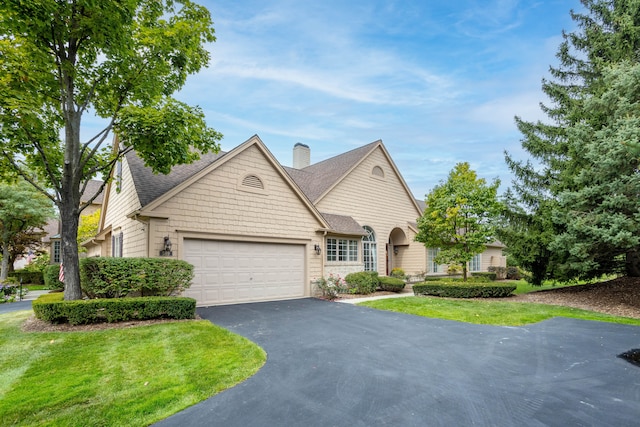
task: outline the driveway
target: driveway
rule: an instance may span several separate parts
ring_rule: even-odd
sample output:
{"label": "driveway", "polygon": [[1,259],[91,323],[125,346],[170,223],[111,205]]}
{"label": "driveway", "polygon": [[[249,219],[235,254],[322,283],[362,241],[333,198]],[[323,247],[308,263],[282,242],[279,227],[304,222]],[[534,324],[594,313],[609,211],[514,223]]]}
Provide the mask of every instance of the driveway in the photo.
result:
{"label": "driveway", "polygon": [[204,308],[197,310],[202,317],[246,337],[262,346],[268,354],[268,361],[258,373],[244,382],[157,424],[163,426],[517,426],[637,426],[640,415],[640,369],[616,356],[640,345],[640,327],[559,318],[523,327],[503,327],[475,325],[373,310],[367,308],[312,299],[297,300]]}

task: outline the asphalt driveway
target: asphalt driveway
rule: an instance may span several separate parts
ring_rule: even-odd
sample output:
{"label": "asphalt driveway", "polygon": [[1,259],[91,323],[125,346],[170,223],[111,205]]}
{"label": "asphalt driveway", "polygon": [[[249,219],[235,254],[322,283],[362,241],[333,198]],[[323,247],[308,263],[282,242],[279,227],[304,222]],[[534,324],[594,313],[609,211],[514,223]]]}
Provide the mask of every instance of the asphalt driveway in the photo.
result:
{"label": "asphalt driveway", "polygon": [[268,361],[258,373],[244,382],[157,424],[163,426],[523,426],[637,426],[640,422],[640,369],[616,356],[640,345],[640,327],[567,319],[555,319],[524,327],[502,327],[475,325],[379,311],[361,307],[312,299],[204,308],[197,310],[202,317],[246,337],[262,346],[268,354]]}

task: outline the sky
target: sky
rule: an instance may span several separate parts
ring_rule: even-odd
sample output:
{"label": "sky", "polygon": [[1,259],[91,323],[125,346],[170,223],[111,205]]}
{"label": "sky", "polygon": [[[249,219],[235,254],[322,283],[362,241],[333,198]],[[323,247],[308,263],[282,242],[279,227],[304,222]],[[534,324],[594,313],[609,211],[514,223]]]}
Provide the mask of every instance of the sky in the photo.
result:
{"label": "sky", "polygon": [[257,134],[282,165],[291,166],[293,145],[298,142],[309,145],[314,163],[381,139],[416,198],[422,198],[460,162],[467,162],[485,180],[501,179],[501,192],[511,185],[512,178],[503,158],[505,149],[518,159],[527,160],[527,153],[522,150],[514,116],[529,120],[545,119],[538,105],[546,100],[541,90],[542,77],[548,77],[549,66],[557,64],[556,54],[563,32],[576,29],[569,10],[583,11],[579,0],[347,0],[302,1],[298,0],[194,0],[210,9],[218,41],[209,45],[211,66],[190,78],[176,98],[202,108],[209,126],[224,134],[222,149],[228,151]]}

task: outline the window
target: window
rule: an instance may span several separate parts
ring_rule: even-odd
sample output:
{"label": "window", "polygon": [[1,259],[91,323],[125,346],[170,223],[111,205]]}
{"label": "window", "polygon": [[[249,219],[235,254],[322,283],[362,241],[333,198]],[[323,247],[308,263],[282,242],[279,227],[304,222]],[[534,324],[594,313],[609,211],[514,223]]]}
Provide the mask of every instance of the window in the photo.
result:
{"label": "window", "polygon": [[120,194],[122,183],[122,160],[118,160],[116,163],[116,192]]}
{"label": "window", "polygon": [[52,259],[53,263],[60,263],[61,261],[61,241],[59,240],[56,240],[52,241]]}
{"label": "window", "polygon": [[326,243],[326,247],[327,261],[356,262],[358,261],[358,241],[356,240],[343,239],[327,238]]}
{"label": "window", "polygon": [[123,255],[123,234],[121,231],[119,234],[115,235],[112,236],[112,257],[122,257]]}
{"label": "window", "polygon": [[435,259],[438,254],[440,250],[439,248],[429,248],[428,251],[428,272],[434,273],[438,273],[440,269],[439,265],[435,260]]}
{"label": "window", "polygon": [[367,234],[362,238],[363,244],[363,251],[364,271],[377,271],[377,245],[374,230],[367,226],[363,227]]}
{"label": "window", "polygon": [[469,264],[469,270],[473,272],[480,271],[481,269],[481,254],[476,254],[471,260]]}

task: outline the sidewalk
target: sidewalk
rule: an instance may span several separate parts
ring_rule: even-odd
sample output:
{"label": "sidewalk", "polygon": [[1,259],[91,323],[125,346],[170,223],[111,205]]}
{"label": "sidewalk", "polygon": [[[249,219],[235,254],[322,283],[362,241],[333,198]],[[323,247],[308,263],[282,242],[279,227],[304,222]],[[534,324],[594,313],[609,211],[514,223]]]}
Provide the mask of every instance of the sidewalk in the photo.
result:
{"label": "sidewalk", "polygon": [[48,290],[30,290],[22,299],[22,301],[32,301],[36,299],[41,295],[50,293],[52,291]]}
{"label": "sidewalk", "polygon": [[336,299],[335,301],[337,302],[351,304],[356,304],[362,302],[375,300],[382,299],[394,298],[407,297],[414,296],[413,292],[409,293],[405,292],[403,293],[377,296],[369,297],[354,298],[344,299]]}

